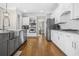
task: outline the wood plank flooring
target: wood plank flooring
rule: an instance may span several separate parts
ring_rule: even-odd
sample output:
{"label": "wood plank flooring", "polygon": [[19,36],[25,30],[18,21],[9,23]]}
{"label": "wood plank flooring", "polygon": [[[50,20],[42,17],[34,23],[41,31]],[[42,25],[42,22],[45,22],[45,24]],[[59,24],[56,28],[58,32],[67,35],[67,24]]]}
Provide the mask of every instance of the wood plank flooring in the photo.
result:
{"label": "wood plank flooring", "polygon": [[19,49],[22,51],[21,56],[64,56],[64,53],[57,48],[52,42],[48,42],[44,37],[42,39],[42,36],[37,37],[39,38],[28,38],[26,43],[25,41],[25,44]]}

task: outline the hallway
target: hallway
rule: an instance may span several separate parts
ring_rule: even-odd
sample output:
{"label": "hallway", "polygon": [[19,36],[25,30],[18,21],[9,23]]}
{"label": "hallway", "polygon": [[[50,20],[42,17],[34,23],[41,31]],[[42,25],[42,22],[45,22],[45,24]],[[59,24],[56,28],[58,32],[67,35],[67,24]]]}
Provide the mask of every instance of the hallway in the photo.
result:
{"label": "hallway", "polygon": [[42,36],[37,37],[39,38],[31,38],[31,37],[27,39],[27,43],[26,41],[25,44],[19,49],[22,51],[21,56],[64,56],[64,53],[59,50],[52,42],[48,42],[45,38],[42,38]]}

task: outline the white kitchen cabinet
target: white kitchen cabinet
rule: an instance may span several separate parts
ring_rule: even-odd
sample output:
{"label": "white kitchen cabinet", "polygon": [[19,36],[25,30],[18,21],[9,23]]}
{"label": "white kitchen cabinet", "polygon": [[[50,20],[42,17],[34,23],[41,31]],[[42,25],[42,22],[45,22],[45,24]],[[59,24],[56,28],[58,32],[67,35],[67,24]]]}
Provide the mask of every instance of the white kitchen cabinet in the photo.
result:
{"label": "white kitchen cabinet", "polygon": [[79,18],[79,3],[73,3],[72,6],[72,19]]}
{"label": "white kitchen cabinet", "polygon": [[57,46],[58,44],[57,42],[58,38],[57,31],[51,31],[51,40],[55,43],[56,43]]}
{"label": "white kitchen cabinet", "polygon": [[75,50],[75,55],[78,56],[79,56],[79,42],[78,40],[75,44],[76,48],[75,46],[76,49]]}
{"label": "white kitchen cabinet", "polygon": [[79,41],[78,38],[79,40],[79,35],[78,34],[74,34],[74,45],[75,55],[78,56],[79,56]]}
{"label": "white kitchen cabinet", "polygon": [[52,42],[54,42],[63,52],[65,48],[65,47],[64,44],[65,46],[64,42],[65,43],[63,38],[65,38],[65,37],[61,32],[57,31],[53,31],[55,30],[51,31],[51,38]]}
{"label": "white kitchen cabinet", "polygon": [[[74,56],[79,55],[79,42],[78,38],[79,40],[79,35],[78,34],[70,33],[66,33],[65,36],[65,51],[64,51],[67,55],[72,56]],[[64,34],[64,33],[63,32],[63,34]],[[70,53],[69,54],[69,52],[70,52]]]}
{"label": "white kitchen cabinet", "polygon": [[70,31],[70,33],[65,31],[59,31],[51,30],[51,40],[63,51],[66,55],[71,56],[79,56],[79,41],[78,38],[79,40],[79,35],[75,33],[71,33]]}
{"label": "white kitchen cabinet", "polygon": [[[65,46],[65,50],[63,51],[67,54],[66,55],[72,56],[76,55],[73,53],[75,52],[74,47],[74,42],[75,42],[73,38],[74,38],[74,35],[71,33],[69,33],[63,32],[64,36],[65,35],[65,38],[62,39],[66,40],[64,42]],[[65,34],[64,34],[64,33],[65,33]]]}
{"label": "white kitchen cabinet", "polygon": [[[63,4],[64,3],[60,4],[59,5],[59,6],[54,12],[52,15],[53,18],[55,18],[55,23],[63,22],[67,22],[73,20],[71,19],[79,18],[79,3],[69,3]],[[64,12],[66,14],[67,11],[70,11],[70,13],[66,15],[63,15]],[[62,16],[61,17],[61,15],[62,15]]]}
{"label": "white kitchen cabinet", "polygon": [[[51,17],[55,18],[55,23],[64,22],[70,20],[71,16],[72,8],[72,3],[68,3],[64,4],[66,3],[62,3],[60,4],[59,4],[58,8],[55,10]],[[70,11],[70,13],[69,14],[65,12]],[[67,15],[66,16],[66,14],[67,14]]]}
{"label": "white kitchen cabinet", "polygon": [[65,41],[63,38],[65,38],[65,36],[62,32],[58,31],[58,44],[59,48],[63,51],[65,51],[65,43],[64,45]]}

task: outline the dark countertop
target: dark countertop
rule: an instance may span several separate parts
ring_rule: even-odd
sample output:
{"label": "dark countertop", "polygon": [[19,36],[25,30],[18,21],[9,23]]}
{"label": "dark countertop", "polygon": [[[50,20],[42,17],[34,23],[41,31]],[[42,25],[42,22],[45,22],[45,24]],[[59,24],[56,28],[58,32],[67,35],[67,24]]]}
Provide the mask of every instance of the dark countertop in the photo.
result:
{"label": "dark countertop", "polygon": [[66,32],[70,33],[79,34],[79,30],[73,29],[61,29],[59,30],[53,29],[51,30],[59,31]]}

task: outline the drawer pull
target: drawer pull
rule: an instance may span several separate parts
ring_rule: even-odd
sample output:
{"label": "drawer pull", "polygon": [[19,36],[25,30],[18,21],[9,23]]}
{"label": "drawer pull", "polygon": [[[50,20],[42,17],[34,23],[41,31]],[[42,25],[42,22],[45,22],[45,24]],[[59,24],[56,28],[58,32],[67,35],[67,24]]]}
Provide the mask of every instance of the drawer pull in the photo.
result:
{"label": "drawer pull", "polygon": [[73,46],[73,41],[72,43],[72,48]]}

